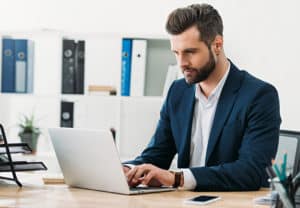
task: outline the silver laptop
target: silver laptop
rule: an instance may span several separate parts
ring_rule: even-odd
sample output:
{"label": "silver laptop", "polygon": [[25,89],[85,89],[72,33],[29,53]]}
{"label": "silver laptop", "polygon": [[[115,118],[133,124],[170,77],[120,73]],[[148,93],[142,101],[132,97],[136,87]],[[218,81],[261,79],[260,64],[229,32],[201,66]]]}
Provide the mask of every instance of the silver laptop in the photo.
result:
{"label": "silver laptop", "polygon": [[96,190],[124,194],[136,194],[158,192],[176,190],[171,187],[161,187],[157,188],[147,187],[142,187],[130,188],[125,175],[123,171],[121,162],[110,131],[67,128],[51,128],[49,131],[56,155],[64,177],[66,184],[75,187],[91,189]]}

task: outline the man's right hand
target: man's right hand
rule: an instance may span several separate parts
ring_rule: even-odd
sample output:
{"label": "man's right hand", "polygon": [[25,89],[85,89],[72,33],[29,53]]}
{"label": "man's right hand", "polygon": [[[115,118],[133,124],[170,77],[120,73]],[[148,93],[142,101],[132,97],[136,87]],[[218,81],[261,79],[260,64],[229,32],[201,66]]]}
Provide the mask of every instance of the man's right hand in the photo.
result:
{"label": "man's right hand", "polygon": [[140,181],[134,180],[134,182],[130,176],[134,176],[136,171],[136,168],[133,168],[133,169],[127,166],[124,166],[123,164],[123,172],[124,172],[127,179],[128,185],[131,187],[135,187],[141,183]]}
{"label": "man's right hand", "polygon": [[130,169],[128,168],[123,172],[127,171],[125,174],[127,178],[127,181],[130,187],[135,187],[141,184],[153,187],[159,187],[163,185],[168,186],[172,186],[174,183],[175,177],[174,179],[174,174],[167,170],[162,169],[150,164],[140,164],[142,165],[137,165]]}

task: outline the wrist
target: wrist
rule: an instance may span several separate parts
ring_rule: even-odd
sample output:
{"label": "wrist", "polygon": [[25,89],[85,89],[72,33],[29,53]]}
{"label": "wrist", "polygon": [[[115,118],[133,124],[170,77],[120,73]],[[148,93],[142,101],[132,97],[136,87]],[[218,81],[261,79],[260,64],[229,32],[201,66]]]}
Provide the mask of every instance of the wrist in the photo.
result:
{"label": "wrist", "polygon": [[184,179],[183,172],[181,171],[170,171],[174,176],[172,187],[176,188],[180,186],[181,187],[182,187],[184,183]]}
{"label": "wrist", "polygon": [[181,171],[180,184],[180,185],[178,186],[183,187],[184,183],[184,176],[183,171]]}

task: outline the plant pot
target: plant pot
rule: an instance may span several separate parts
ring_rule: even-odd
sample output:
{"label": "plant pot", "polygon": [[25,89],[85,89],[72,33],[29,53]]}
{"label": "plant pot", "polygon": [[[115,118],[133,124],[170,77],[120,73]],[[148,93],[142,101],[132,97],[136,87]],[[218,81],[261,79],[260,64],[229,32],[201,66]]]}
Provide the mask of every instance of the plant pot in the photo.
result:
{"label": "plant pot", "polygon": [[30,148],[32,149],[32,153],[35,153],[37,149],[38,138],[40,134],[41,133],[19,133],[20,139],[21,137],[21,142],[26,143],[27,143]]}

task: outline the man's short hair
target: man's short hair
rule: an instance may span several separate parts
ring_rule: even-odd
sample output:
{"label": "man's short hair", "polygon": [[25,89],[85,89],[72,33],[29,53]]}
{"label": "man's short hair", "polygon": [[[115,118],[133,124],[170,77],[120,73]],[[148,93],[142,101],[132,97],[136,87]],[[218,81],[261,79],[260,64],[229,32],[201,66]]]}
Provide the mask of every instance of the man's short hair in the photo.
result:
{"label": "man's short hair", "polygon": [[186,7],[175,9],[168,17],[166,25],[166,29],[169,34],[176,35],[180,34],[189,28],[193,26],[197,26],[197,28],[200,34],[199,40],[205,42],[206,45],[210,45],[217,35],[223,36],[223,26],[222,19],[218,12],[215,8],[210,5],[206,4],[193,4]]}

